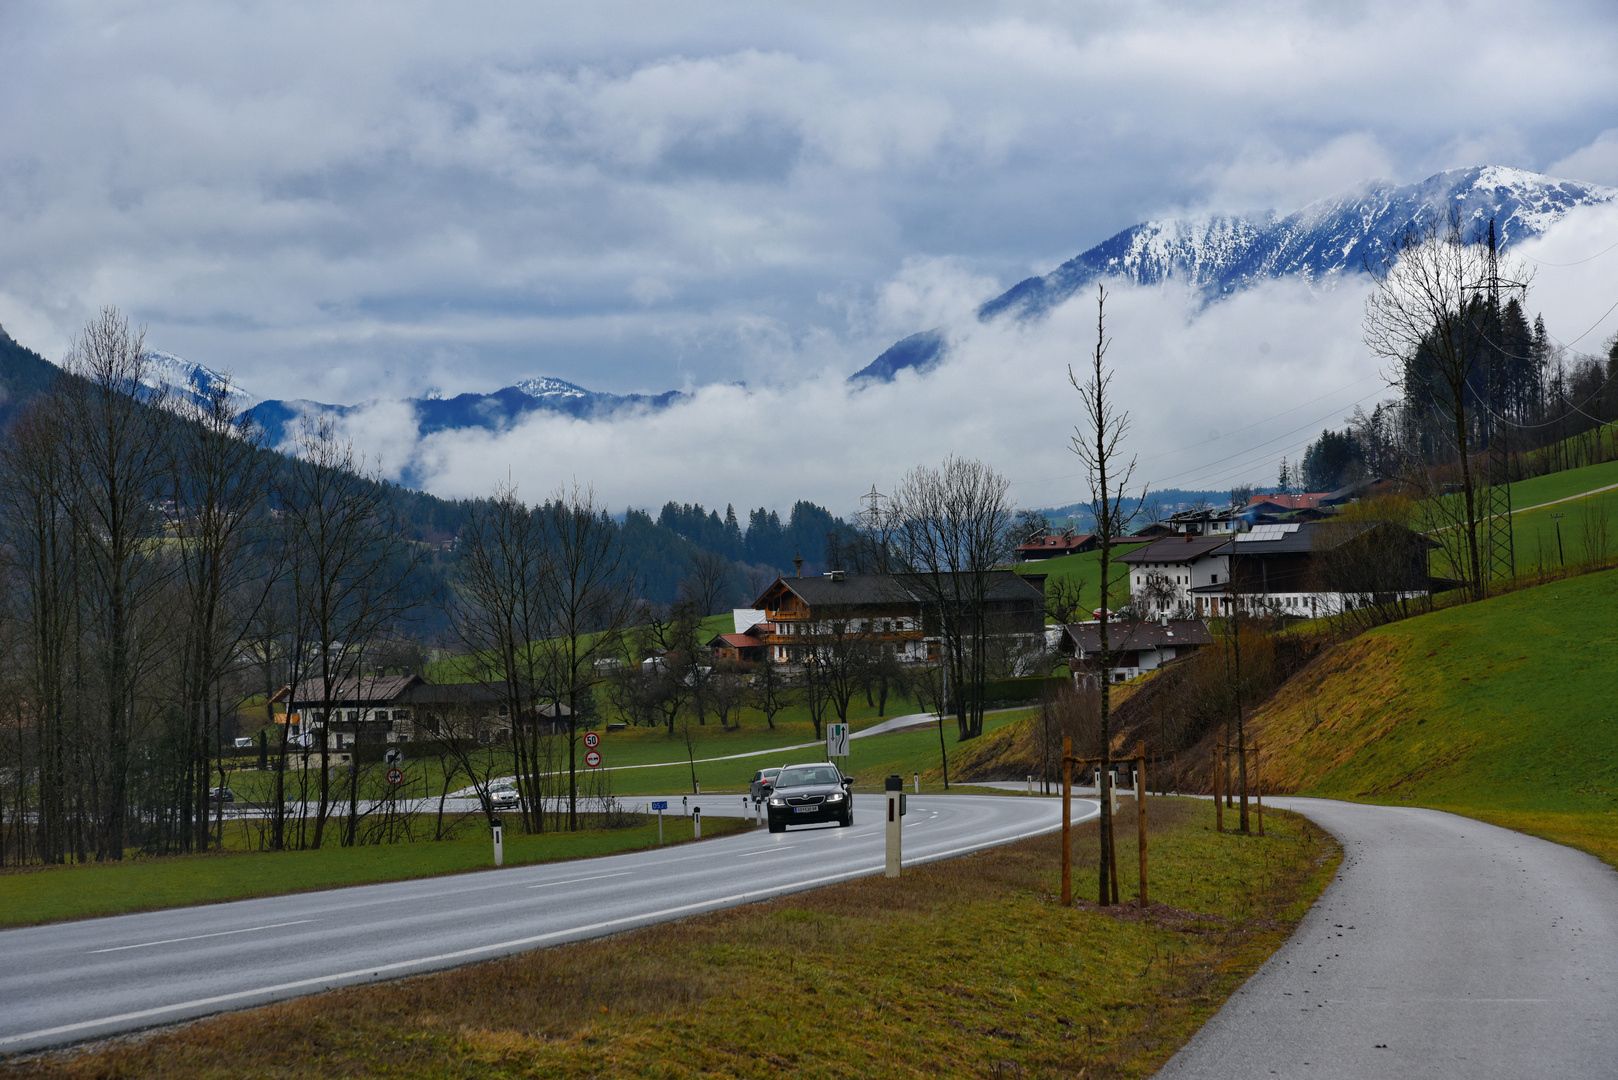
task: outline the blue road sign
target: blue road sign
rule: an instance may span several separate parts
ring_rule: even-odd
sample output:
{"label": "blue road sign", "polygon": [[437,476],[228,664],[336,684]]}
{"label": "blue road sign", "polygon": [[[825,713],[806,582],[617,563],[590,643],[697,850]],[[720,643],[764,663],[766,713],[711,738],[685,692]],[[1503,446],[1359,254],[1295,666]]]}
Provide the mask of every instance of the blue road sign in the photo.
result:
{"label": "blue road sign", "polygon": [[651,803],[651,809],[659,811],[668,809],[668,805],[667,801],[656,801]]}

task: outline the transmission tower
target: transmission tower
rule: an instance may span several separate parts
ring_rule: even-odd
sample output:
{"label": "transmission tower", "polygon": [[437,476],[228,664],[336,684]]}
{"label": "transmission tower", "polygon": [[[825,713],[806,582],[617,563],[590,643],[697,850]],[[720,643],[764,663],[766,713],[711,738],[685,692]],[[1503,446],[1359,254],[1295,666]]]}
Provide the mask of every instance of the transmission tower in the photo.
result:
{"label": "transmission tower", "polygon": [[[1478,472],[1478,496],[1480,577],[1486,593],[1495,582],[1503,583],[1515,578],[1515,566],[1510,479],[1510,430],[1508,393],[1510,384],[1504,348],[1497,342],[1488,354],[1485,384],[1485,418],[1481,428],[1483,443]],[[1527,284],[1500,278],[1495,223],[1491,218],[1487,236],[1487,275],[1479,287],[1486,291],[1491,331],[1498,334],[1501,288],[1525,290]]]}

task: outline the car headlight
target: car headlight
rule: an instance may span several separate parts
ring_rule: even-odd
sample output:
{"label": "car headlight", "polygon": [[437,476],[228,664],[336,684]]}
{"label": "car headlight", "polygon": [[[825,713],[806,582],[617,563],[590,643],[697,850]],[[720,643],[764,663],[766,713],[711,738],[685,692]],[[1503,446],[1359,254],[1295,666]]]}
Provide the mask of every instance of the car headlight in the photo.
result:
{"label": "car headlight", "polygon": [[845,798],[845,794],[841,792],[828,794],[825,801],[829,803],[840,802]]}
{"label": "car headlight", "polygon": [[786,799],[778,797],[772,797],[769,801],[769,805],[774,806],[786,806]]}

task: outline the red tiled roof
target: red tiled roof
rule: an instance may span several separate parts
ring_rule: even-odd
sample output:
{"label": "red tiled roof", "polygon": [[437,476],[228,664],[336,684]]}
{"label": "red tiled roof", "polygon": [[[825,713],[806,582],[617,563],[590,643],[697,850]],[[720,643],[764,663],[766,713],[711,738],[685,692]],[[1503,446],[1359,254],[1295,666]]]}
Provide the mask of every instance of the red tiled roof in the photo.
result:
{"label": "red tiled roof", "polygon": [[1028,541],[1018,546],[1017,551],[1052,550],[1060,550],[1079,547],[1091,540],[1093,534],[1083,534],[1079,535],[1045,536]]}
{"label": "red tiled roof", "polygon": [[1272,504],[1288,510],[1296,510],[1319,507],[1322,501],[1330,497],[1332,492],[1320,493],[1253,495],[1247,505]]}

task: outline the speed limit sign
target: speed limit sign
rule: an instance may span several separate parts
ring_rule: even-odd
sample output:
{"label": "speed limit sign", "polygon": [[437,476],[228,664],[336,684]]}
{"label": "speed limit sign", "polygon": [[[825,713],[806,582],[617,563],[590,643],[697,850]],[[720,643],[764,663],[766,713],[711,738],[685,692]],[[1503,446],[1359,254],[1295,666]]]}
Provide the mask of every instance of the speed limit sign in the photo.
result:
{"label": "speed limit sign", "polygon": [[402,770],[395,768],[390,768],[387,772],[386,776],[388,784],[397,786],[402,783],[404,778]]}
{"label": "speed limit sign", "polygon": [[585,764],[590,768],[595,768],[600,766],[602,761],[602,756],[598,750],[588,750],[585,756]]}
{"label": "speed limit sign", "polygon": [[600,745],[599,733],[592,731],[586,733],[584,737],[584,741],[587,748],[594,749]]}

